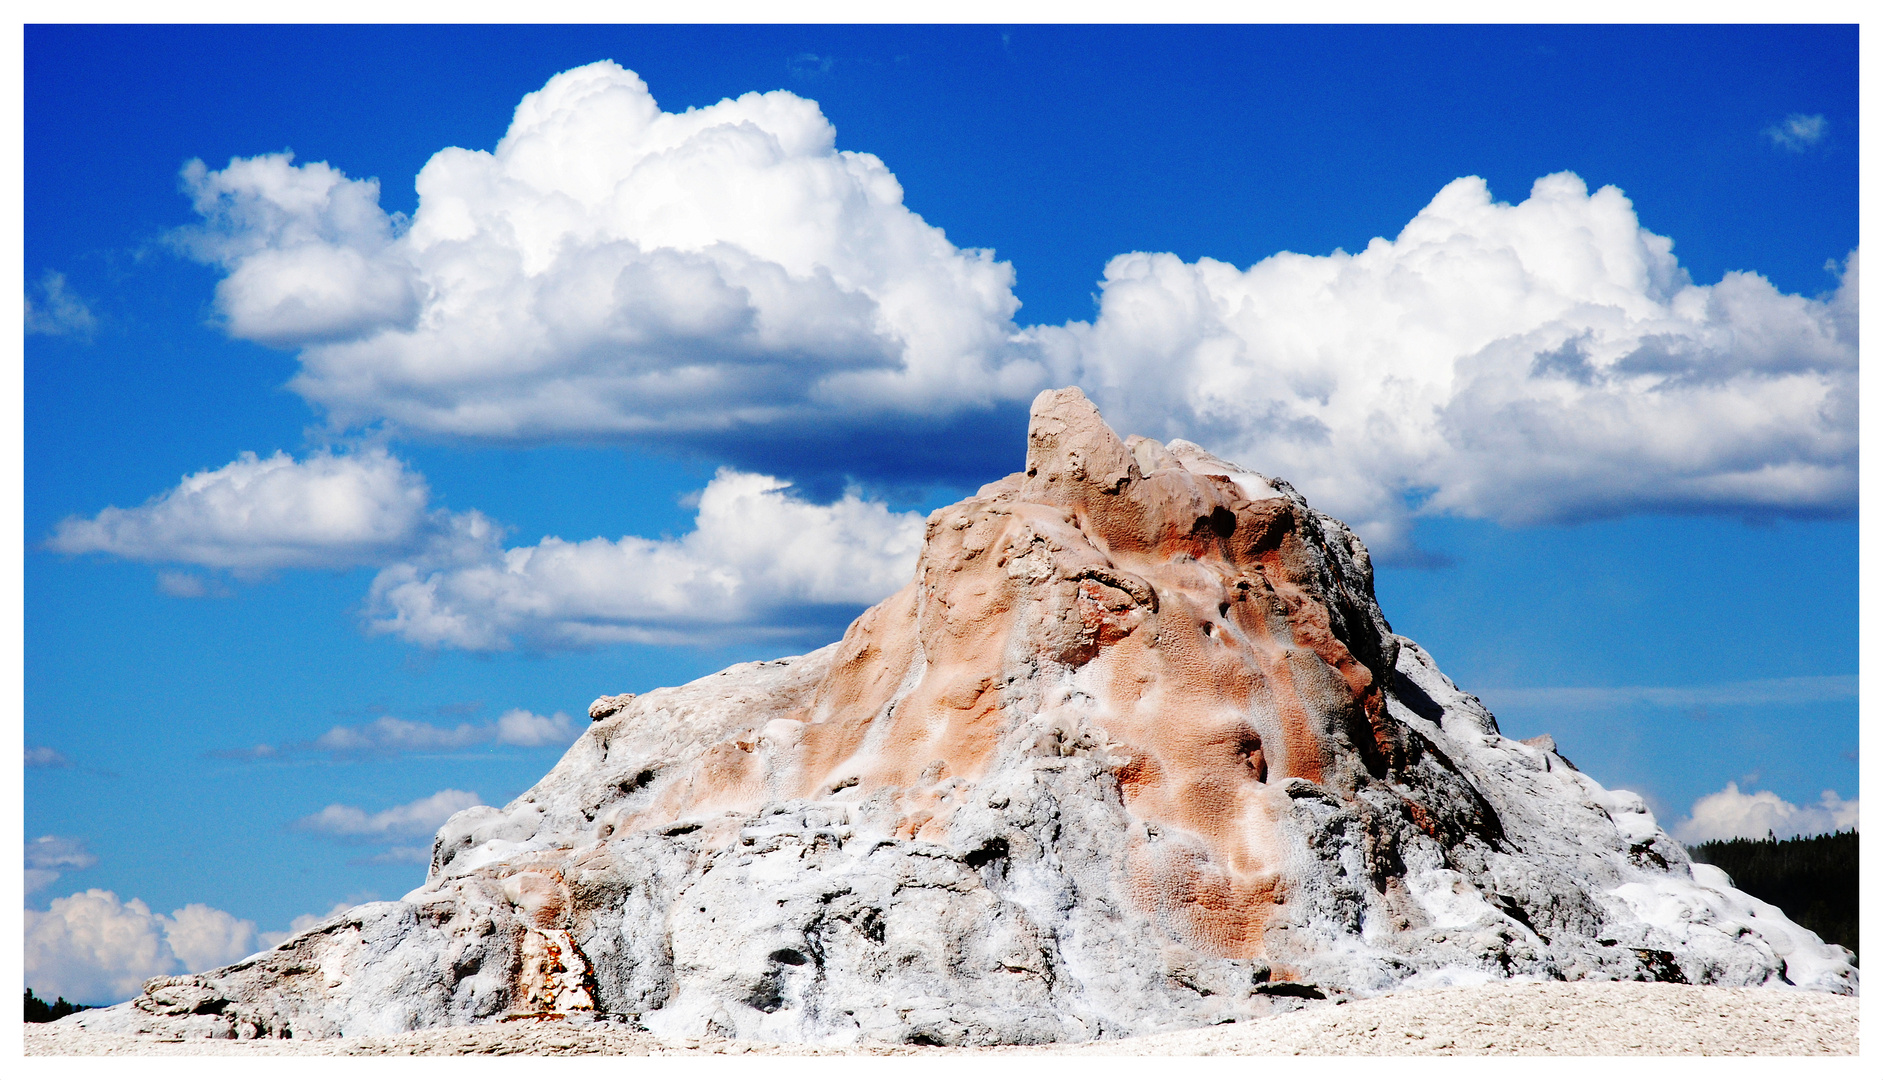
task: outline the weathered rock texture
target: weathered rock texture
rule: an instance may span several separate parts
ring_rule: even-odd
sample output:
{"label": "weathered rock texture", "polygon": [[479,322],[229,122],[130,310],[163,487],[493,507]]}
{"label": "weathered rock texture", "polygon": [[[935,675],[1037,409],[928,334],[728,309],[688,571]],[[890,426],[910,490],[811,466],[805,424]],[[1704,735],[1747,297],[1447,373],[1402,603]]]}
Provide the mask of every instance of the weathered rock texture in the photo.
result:
{"label": "weathered rock texture", "polygon": [[1311,1002],[1492,977],[1646,980],[1856,991],[1848,956],[1688,858],[1632,793],[1604,790],[1550,747],[1514,742],[1412,642],[1393,634],[1375,602],[1367,550],[1343,524],[1312,509],[1287,483],[1248,472],[1185,442],[1120,441],[1077,389],[1043,393],[1034,405],[1026,469],[932,515],[915,580],[853,622],[841,641],[802,657],[739,665],[685,686],[597,700],[591,727],[547,777],[508,807],[464,810],[439,830],[427,883],[400,901],[362,905],[266,953],[203,975],[155,980],[135,1002],[64,1021],[78,1027],[244,1036],[364,1035],[535,1014],[591,1011],[635,1019],[657,1033],[821,1042],[1028,1043],[1128,1036],[1257,1016]]}

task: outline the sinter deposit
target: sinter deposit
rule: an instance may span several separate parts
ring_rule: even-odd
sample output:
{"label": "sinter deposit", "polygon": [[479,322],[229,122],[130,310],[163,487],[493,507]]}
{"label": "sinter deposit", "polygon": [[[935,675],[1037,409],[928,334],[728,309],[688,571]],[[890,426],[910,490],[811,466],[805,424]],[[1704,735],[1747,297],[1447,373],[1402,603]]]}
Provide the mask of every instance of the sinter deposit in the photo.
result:
{"label": "sinter deposit", "polygon": [[1077,389],[1044,392],[1033,404],[1026,468],[931,516],[915,580],[853,622],[841,641],[801,657],[739,665],[685,686],[597,700],[591,726],[547,777],[507,807],[464,810],[438,831],[426,885],[399,901],[361,905],[261,955],[200,975],[154,979],[135,1001],[60,1022],[97,1031],[252,1037],[371,1035],[533,1014],[606,1014],[668,1036],[711,1035],[783,1042],[1031,1043],[1125,1037],[1267,1015],[1311,1003],[1500,977],[1667,981],[1856,992],[1850,957],[1688,858],[1632,793],[1603,789],[1542,740],[1514,742],[1410,640],[1393,635],[1374,598],[1368,553],[1357,537],[1279,480],[1248,472],[1187,442],[1120,441]]}

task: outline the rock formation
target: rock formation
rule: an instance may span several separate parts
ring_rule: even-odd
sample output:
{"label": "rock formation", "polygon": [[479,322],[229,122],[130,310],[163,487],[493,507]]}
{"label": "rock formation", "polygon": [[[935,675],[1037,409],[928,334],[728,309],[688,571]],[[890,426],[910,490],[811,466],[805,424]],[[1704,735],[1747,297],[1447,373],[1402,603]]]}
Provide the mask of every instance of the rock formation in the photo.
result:
{"label": "rock formation", "polygon": [[153,980],[138,1000],[63,1021],[85,1027],[248,1038],[370,1034],[547,1013],[618,1018],[668,1035],[713,1033],[782,1041],[972,1044],[1099,1039],[1211,1024],[1326,1000],[1489,978],[1663,980],[1856,992],[1849,957],[1686,856],[1632,793],[1603,789],[1544,741],[1515,742],[1415,644],[1393,634],[1374,599],[1370,561],[1360,540],[1281,481],[1249,472],[1184,441],[1119,440],[1078,389],[1044,392],[1033,405],[1026,468],[931,516],[915,580],[851,624],[841,641],[800,657],[739,665],[684,686],[597,700],[589,729],[540,783],[506,807],[459,812],[437,833],[427,883],[399,901],[361,905],[258,956],[202,975]]}

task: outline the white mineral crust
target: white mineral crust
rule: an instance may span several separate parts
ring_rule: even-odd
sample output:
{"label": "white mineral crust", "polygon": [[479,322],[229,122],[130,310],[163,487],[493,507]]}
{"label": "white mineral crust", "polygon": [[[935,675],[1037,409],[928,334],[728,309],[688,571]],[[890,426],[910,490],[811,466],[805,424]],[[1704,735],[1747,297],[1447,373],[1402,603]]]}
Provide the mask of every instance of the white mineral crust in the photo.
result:
{"label": "white mineral crust", "polygon": [[1365,546],[1280,480],[1249,472],[1185,442],[1119,441],[1075,388],[1044,393],[1034,404],[1026,469],[932,515],[916,579],[854,622],[841,641],[800,657],[738,665],[684,686],[598,699],[591,726],[546,777],[507,807],[463,810],[438,830],[426,884],[398,901],[360,905],[266,952],[205,974],[153,980],[135,1001],[61,1021],[86,1030],[228,1037],[359,1036],[546,1014],[624,1018],[657,1033],[792,1042],[1036,1043],[1126,1037],[1255,1017],[1325,1001],[1497,979],[1677,981],[1856,993],[1851,957],[1689,859],[1632,792],[1606,790],[1542,741],[1515,742],[1414,643],[1391,632],[1375,601]]}

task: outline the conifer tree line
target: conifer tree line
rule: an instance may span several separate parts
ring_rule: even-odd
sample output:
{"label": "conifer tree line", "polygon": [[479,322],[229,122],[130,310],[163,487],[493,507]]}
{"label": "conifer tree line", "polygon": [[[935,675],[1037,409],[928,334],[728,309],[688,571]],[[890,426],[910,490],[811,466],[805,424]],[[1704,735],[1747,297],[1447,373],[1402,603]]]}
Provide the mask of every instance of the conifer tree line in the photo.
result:
{"label": "conifer tree line", "polygon": [[26,1023],[44,1023],[53,1021],[73,1013],[86,1010],[91,1007],[69,1003],[60,995],[52,1005],[39,999],[30,987],[26,989],[24,1002],[25,1014],[24,1018]]}
{"label": "conifer tree line", "polygon": [[1716,840],[1689,847],[1694,860],[1722,868],[1738,888],[1782,909],[1786,915],[1827,942],[1839,944],[1858,954],[1858,883],[1859,851],[1858,834],[1855,830],[1780,840],[1768,831],[1767,838]]}

